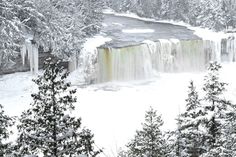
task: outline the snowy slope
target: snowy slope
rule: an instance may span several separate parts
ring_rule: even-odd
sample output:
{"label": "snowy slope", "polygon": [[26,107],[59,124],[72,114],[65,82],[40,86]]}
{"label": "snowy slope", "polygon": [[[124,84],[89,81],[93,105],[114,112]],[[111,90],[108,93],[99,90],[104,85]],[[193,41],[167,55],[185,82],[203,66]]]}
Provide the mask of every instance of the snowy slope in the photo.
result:
{"label": "snowy slope", "polygon": [[[190,80],[194,80],[198,90],[200,90],[204,74],[205,73],[178,73],[174,74],[166,73],[161,73],[158,77],[150,80],[123,82],[113,82],[88,86],[82,88],[78,87],[77,98],[78,96],[78,101],[76,104],[76,111],[72,113],[82,118],[82,124],[92,130],[95,135],[95,139],[96,145],[100,148],[104,148],[104,153],[100,156],[115,156],[120,147],[123,147],[135,133],[135,130],[139,128],[144,119],[144,113],[151,105],[162,115],[165,123],[163,129],[166,130],[176,128],[175,119],[178,113],[184,109],[184,101],[186,97],[186,91]],[[37,87],[31,82],[32,76],[28,73],[17,73],[15,74],[6,75],[0,78],[0,103],[4,105],[6,112],[12,115],[18,115],[29,106],[31,101],[30,93],[35,92]],[[224,65],[221,73],[221,77],[224,81],[229,83],[227,97],[236,103],[236,75],[234,71],[236,68],[236,63],[229,63]]]}

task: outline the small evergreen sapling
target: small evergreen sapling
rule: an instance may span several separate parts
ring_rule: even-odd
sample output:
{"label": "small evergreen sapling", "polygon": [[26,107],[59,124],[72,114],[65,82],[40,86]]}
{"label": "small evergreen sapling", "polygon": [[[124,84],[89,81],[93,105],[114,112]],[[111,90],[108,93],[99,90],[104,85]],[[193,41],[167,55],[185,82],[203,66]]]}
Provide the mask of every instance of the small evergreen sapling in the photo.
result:
{"label": "small evergreen sapling", "polygon": [[6,141],[9,137],[12,132],[8,131],[8,128],[12,126],[14,123],[13,118],[10,117],[5,114],[4,111],[3,107],[0,103],[0,156],[3,156],[9,153],[10,149],[9,151],[10,143],[6,143]]}
{"label": "small evergreen sapling", "polygon": [[129,150],[128,151],[128,156],[133,157],[162,157],[166,155],[166,143],[164,139],[163,135],[160,129],[160,128],[163,124],[163,122],[160,115],[159,117],[156,112],[153,108],[149,108],[151,109],[146,112],[145,118],[145,122],[141,125],[143,126],[142,130],[137,131],[135,137],[127,146]]}
{"label": "small evergreen sapling", "polygon": [[89,130],[84,130],[79,132],[81,124],[81,119],[76,118],[69,115],[71,110],[74,110],[75,108],[73,104],[76,102],[76,97],[74,95],[77,91],[69,88],[71,83],[67,83],[65,79],[68,75],[61,66],[59,68],[59,62],[54,62],[49,58],[45,63],[45,69],[43,75],[38,77],[39,78],[33,81],[38,85],[38,93],[32,95],[34,101],[31,105],[30,109],[22,113],[18,127],[20,134],[18,140],[18,156],[27,155],[34,155],[43,154],[44,157],[62,157],[67,156],[74,157],[83,154],[89,156],[96,156],[99,152],[93,150],[93,145],[94,141],[92,140],[93,136]]}

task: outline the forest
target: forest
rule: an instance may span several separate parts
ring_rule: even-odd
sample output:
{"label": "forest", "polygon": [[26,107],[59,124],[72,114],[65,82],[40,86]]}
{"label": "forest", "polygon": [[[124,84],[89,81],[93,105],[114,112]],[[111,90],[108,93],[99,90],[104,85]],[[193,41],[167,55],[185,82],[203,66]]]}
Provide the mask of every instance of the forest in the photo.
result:
{"label": "forest", "polygon": [[154,18],[160,20],[166,20],[168,19],[176,21],[182,21],[194,26],[200,26],[219,31],[226,29],[230,27],[235,27],[236,21],[236,10],[235,12],[236,4],[236,0],[176,0],[172,1],[166,0],[118,0],[120,1],[112,0],[106,0],[106,4],[113,9],[119,12],[127,12],[125,11],[133,12],[140,16],[145,17]]}

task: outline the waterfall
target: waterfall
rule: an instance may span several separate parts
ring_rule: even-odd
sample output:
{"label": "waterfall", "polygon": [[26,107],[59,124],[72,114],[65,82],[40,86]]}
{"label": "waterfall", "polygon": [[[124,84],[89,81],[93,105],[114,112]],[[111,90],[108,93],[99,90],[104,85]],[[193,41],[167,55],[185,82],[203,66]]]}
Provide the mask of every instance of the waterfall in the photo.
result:
{"label": "waterfall", "polygon": [[[176,39],[159,39],[157,42],[145,41],[142,44],[128,47],[116,48],[98,48],[98,63],[97,82],[103,82],[116,80],[120,81],[144,79],[152,77],[159,72],[170,72],[199,71],[205,69],[206,64],[212,57],[207,54],[204,50],[204,43],[207,44],[201,40],[185,40],[181,41]],[[214,51],[211,44],[211,50],[210,52]]]}
{"label": "waterfall", "polygon": [[233,62],[235,62],[236,60],[236,41],[235,36],[231,36],[226,39],[223,39],[222,42],[222,51],[221,49],[222,53],[222,61]]}
{"label": "waterfall", "polygon": [[98,83],[110,81],[120,81],[137,80],[151,78],[158,75],[161,72],[188,72],[201,71],[205,70],[208,65],[209,61],[215,60],[218,61],[236,61],[236,41],[235,36],[230,35],[225,38],[191,39],[187,40],[171,39],[161,39],[154,41],[146,40],[141,43],[137,43],[137,45],[133,45],[121,47],[110,47],[103,43],[111,40],[100,37],[98,38],[101,43],[93,45],[97,39],[91,39],[87,44],[78,57],[77,61],[73,60],[70,66],[72,70],[79,67],[75,76],[79,77],[77,82],[91,83]]}
{"label": "waterfall", "polygon": [[152,70],[151,55],[149,52],[148,46],[146,44],[137,45],[137,46],[118,48],[112,48],[98,49],[98,82],[103,82],[115,80],[120,80],[124,81],[126,80],[141,79],[150,78],[152,75]]}

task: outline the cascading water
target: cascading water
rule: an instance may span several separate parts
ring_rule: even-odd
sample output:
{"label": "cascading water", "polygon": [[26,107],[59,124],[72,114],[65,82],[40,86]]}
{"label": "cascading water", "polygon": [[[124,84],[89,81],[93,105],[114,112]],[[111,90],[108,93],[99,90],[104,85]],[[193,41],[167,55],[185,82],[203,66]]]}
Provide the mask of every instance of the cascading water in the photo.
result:
{"label": "cascading water", "polygon": [[158,72],[174,72],[195,71],[204,70],[207,62],[213,58],[210,53],[216,51],[212,49],[216,46],[209,45],[210,50],[203,47],[208,44],[202,40],[183,40],[171,39],[169,40],[165,39],[161,39],[155,42],[146,41],[142,44],[134,46],[119,48],[98,48],[98,67],[97,82],[103,82],[116,80],[120,81],[129,80],[145,79],[154,76]]}
{"label": "cascading water", "polygon": [[115,80],[130,80],[137,79],[150,78],[152,75],[152,70],[151,55],[149,52],[146,44],[137,45],[137,46],[118,48],[111,48],[99,49],[98,52],[99,52],[98,57],[98,82],[103,82]]}
{"label": "cascading water", "polygon": [[[90,46],[95,40],[91,40],[86,47],[81,53],[78,61],[72,62],[74,66],[70,66],[75,68],[77,63],[79,63],[77,73],[74,74],[79,77],[77,82],[84,83],[98,83],[110,81],[121,81],[145,79],[155,76],[160,72],[183,72],[202,71],[206,68],[208,63],[213,60],[222,61],[236,61],[236,41],[234,36],[226,38],[206,39],[191,39],[187,40],[171,39],[161,39],[154,41],[145,40],[141,43],[137,43],[137,45],[126,46],[122,47],[111,47],[104,45],[105,41],[110,41],[110,39],[102,38],[101,43],[92,48]],[[98,47],[99,45],[103,45],[102,47]]]}
{"label": "cascading water", "polygon": [[222,61],[233,62],[235,62],[236,60],[236,38],[235,38],[236,36],[231,36],[226,39],[223,39],[222,42],[222,50],[221,48],[222,56]]}

